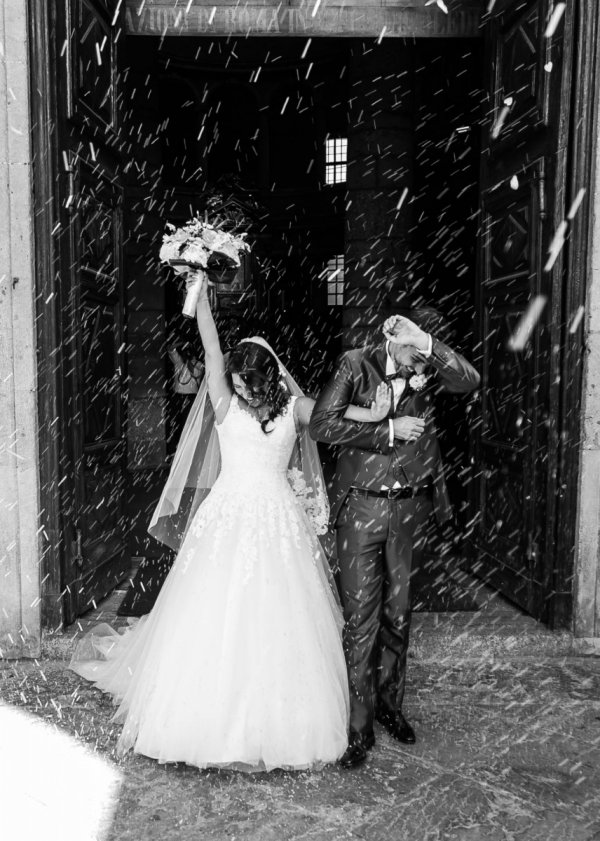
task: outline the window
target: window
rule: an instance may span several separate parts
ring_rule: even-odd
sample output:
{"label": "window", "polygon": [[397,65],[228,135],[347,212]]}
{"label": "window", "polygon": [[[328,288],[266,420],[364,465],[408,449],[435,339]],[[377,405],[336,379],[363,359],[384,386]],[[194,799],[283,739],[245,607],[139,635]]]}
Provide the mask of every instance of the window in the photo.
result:
{"label": "window", "polygon": [[325,142],[325,160],[326,164],[325,173],[325,183],[329,185],[343,183],[346,181],[347,169],[347,138],[328,138]]}
{"label": "window", "polygon": [[324,273],[326,277],[327,287],[327,300],[328,306],[343,306],[344,302],[344,254],[338,254],[331,258],[328,262]]}

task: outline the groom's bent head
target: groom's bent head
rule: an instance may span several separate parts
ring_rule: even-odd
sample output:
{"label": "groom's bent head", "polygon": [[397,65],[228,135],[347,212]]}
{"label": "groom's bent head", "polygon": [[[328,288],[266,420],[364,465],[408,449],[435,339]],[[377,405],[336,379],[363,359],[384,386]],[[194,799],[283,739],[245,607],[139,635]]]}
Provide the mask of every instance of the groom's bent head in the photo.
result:
{"label": "groom's bent head", "polygon": [[419,374],[423,373],[427,366],[427,359],[416,347],[399,345],[389,342],[388,347],[388,353],[395,363],[397,372],[407,379],[414,374]]}

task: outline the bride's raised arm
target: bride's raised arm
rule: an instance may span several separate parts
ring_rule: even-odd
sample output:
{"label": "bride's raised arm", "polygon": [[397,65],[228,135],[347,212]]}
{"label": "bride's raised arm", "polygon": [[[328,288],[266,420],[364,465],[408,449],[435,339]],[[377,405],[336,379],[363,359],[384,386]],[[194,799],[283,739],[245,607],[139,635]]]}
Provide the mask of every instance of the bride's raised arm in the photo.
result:
{"label": "bride's raised arm", "polygon": [[[220,423],[227,413],[232,396],[232,392],[227,375],[225,363],[216,326],[211,312],[208,294],[208,277],[203,273],[203,281],[196,312],[199,332],[205,354],[205,375],[207,379],[208,392],[215,414],[216,424]],[[192,283],[197,281],[197,275],[189,274],[186,278],[186,283]]]}

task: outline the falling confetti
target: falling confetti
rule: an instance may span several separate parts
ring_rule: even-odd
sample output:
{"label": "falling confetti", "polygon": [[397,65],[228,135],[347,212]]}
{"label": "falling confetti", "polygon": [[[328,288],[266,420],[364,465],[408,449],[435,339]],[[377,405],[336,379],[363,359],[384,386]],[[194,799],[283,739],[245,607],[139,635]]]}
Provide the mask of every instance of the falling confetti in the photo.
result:
{"label": "falling confetti", "polygon": [[424,6],[428,6],[434,4],[441,10],[446,14],[448,14],[448,9],[444,1],[445,0],[427,0]]}
{"label": "falling confetti", "polygon": [[555,33],[565,11],[567,6],[566,2],[559,2],[554,7],[544,34],[545,38],[551,38]]}
{"label": "falling confetti", "polygon": [[524,350],[538,322],[547,302],[547,297],[543,295],[538,295],[532,298],[526,310],[522,315],[513,333],[508,340],[507,345],[510,350],[516,352],[520,352]]}

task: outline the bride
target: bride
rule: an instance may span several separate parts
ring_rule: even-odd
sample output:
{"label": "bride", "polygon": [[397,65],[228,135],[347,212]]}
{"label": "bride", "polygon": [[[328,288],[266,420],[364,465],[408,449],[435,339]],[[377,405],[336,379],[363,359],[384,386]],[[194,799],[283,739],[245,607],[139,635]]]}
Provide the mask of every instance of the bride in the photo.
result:
{"label": "bride", "polygon": [[[326,531],[328,504],[316,447],[306,432],[314,402],[304,396],[266,342],[259,338],[245,339],[224,359],[204,283],[197,310],[198,326],[205,353],[206,376],[188,419],[164,490],[149,531],[180,551],[151,612],[120,634],[104,623],[80,640],[69,667],[110,695],[118,706],[114,719],[124,724],[117,744],[120,753],[132,750],[162,762],[183,762],[200,768],[225,767],[248,771],[315,768],[338,760],[347,748],[348,683],[341,637],[342,619],[327,562],[316,533]],[[349,407],[347,416],[357,420],[377,420],[386,409],[385,389],[382,385],[371,408]]]}

